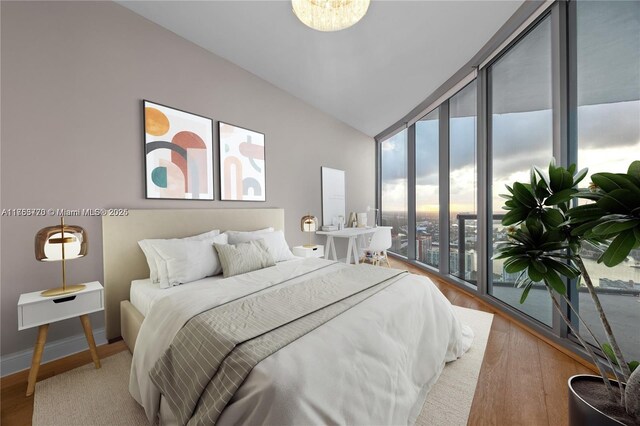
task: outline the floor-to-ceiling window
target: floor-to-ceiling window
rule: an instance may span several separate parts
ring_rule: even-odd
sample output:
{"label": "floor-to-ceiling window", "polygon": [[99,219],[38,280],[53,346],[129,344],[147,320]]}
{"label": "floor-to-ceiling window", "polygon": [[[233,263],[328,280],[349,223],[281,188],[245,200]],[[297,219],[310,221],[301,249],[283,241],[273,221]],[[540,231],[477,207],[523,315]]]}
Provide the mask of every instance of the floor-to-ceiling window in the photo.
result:
{"label": "floor-to-ceiling window", "polygon": [[381,143],[381,209],[382,225],[392,226],[392,246],[390,251],[405,256],[407,255],[408,222],[407,191],[407,130],[405,129]]}
{"label": "floor-to-ceiling window", "polygon": [[450,274],[472,283],[477,282],[477,173],[476,114],[477,102],[476,95],[477,89],[475,80],[449,99],[449,199],[450,229],[449,233],[450,243]]}
{"label": "floor-to-ceiling window", "polygon": [[[577,113],[577,158],[579,168],[588,167],[589,173],[604,172],[625,173],[632,160],[640,160],[640,2],[601,2],[581,1],[576,3]],[[602,252],[599,248],[586,244],[581,253],[617,339],[628,359],[640,359],[640,332],[637,326],[640,322],[640,249],[633,250],[627,260],[612,269],[596,261]],[[606,341],[592,301],[585,287],[578,290],[579,311],[602,341]]]}
{"label": "floor-to-ceiling window", "polygon": [[[493,215],[490,230],[494,248],[507,238],[507,231],[501,224],[501,216],[506,212],[502,209],[504,200],[500,195],[507,192],[505,185],[512,185],[515,181],[528,182],[531,166],[536,165],[544,168],[553,157],[552,77],[551,68],[551,17],[547,16],[542,21],[490,66],[488,72],[490,92],[490,133],[491,203],[490,208]],[[519,304],[521,290],[514,287],[515,277],[505,271],[501,259],[491,262],[489,291],[495,297],[548,325],[552,324],[551,303],[543,285],[533,287],[525,304]]]}
{"label": "floor-to-ceiling window", "polygon": [[437,108],[415,123],[415,140],[416,146],[415,150],[416,176],[416,228],[415,232],[416,244],[416,261],[438,268],[441,250],[440,241],[439,208],[439,109]]}
{"label": "floor-to-ceiling window", "polygon": [[[496,51],[484,56],[477,69],[463,78],[423,110],[433,112],[404,118],[394,129],[412,122],[409,129],[379,144],[382,159],[383,211],[385,222],[394,226],[394,249],[420,267],[426,264],[454,277],[456,284],[469,288],[461,279],[478,286],[474,289],[482,299],[508,312],[552,339],[564,339],[568,332],[542,284],[533,286],[524,305],[519,303],[522,289],[514,286],[517,277],[504,271],[502,261],[490,259],[496,244],[507,239],[507,231],[501,224],[505,185],[529,181],[531,166],[546,168],[554,156],[558,164],[566,166],[576,160],[579,168],[589,167],[590,172],[625,172],[632,160],[640,160],[640,1],[615,2],[574,0],[569,2],[545,3]],[[606,312],[623,350],[629,359],[640,359],[640,335],[634,325],[640,322],[640,249],[634,249],[622,264],[612,268],[596,263],[601,251],[598,247],[585,245],[582,255],[593,278]],[[592,301],[587,293],[578,288],[569,295],[596,333],[603,337]],[[415,180],[415,210],[413,206],[413,188],[406,187]],[[407,164],[415,169],[415,175],[407,176]],[[406,247],[412,246],[415,238],[415,249],[408,253]],[[400,150],[395,157],[387,151]]]}

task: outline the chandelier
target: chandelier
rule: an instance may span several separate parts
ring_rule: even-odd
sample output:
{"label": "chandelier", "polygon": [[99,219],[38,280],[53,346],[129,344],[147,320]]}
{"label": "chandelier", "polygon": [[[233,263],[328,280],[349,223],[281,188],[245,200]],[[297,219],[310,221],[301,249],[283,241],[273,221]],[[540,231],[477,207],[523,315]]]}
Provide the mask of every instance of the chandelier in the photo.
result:
{"label": "chandelier", "polygon": [[350,27],[359,21],[366,14],[371,0],[292,0],[293,11],[300,21],[311,28],[321,31],[338,31]]}

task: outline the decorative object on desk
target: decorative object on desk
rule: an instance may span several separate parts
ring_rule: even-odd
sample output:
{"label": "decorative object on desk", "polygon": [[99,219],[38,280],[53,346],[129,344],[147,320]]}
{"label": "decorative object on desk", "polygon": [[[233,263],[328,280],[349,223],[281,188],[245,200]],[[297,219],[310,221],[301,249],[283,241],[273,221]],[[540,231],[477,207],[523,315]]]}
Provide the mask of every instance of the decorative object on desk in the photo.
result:
{"label": "decorative object on desk", "polygon": [[357,227],[357,217],[355,212],[350,212],[348,218],[346,225],[348,227],[353,227],[353,228]]}
{"label": "decorative object on desk", "polygon": [[360,227],[366,227],[367,225],[367,213],[357,213],[357,226]]}
{"label": "decorative object on desk", "polygon": [[327,232],[335,231],[339,230],[339,226],[337,225],[325,225],[321,227],[321,229],[322,231]]}
{"label": "decorative object on desk", "polygon": [[45,290],[41,294],[46,297],[55,296],[78,292],[85,288],[84,284],[71,285],[67,286],[66,281],[66,260],[74,259],[84,257],[87,253],[88,246],[87,233],[82,227],[73,225],[64,225],[64,217],[60,217],[60,225],[52,226],[41,229],[36,235],[35,240],[35,256],[38,261],[62,261],[62,287]]}
{"label": "decorative object on desk", "polygon": [[312,235],[317,231],[318,227],[318,219],[314,216],[307,214],[301,218],[301,230],[309,234],[309,244],[303,246],[308,248],[316,246],[312,242]]}
{"label": "decorative object on desk", "polygon": [[266,201],[266,184],[265,135],[251,130],[225,123],[219,121],[219,159],[221,200],[242,201]]}
{"label": "decorative object on desk", "polygon": [[324,32],[337,31],[348,28],[355,24],[362,19],[367,12],[371,0],[324,0],[320,1],[316,0],[292,0],[292,8],[295,15],[303,24],[313,29]]}
{"label": "decorative object on desk", "polygon": [[211,119],[144,100],[146,187],[146,199],[187,199],[214,200],[213,167],[213,123]]}
{"label": "decorative object on desk", "polygon": [[333,222],[334,218],[340,216],[345,217],[345,171],[334,169],[327,167],[321,167],[322,220],[322,225],[338,224]]}

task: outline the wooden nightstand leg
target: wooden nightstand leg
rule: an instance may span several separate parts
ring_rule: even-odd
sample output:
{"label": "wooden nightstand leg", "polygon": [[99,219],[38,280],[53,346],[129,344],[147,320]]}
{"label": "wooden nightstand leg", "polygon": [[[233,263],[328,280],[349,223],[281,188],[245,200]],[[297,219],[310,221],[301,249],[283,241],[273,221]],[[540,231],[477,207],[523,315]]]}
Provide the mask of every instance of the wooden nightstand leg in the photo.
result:
{"label": "wooden nightstand leg", "polygon": [[42,356],[43,351],[47,336],[48,328],[48,323],[43,325],[39,326],[37,339],[33,355],[31,367],[28,378],[28,384],[26,394],[26,396],[30,396],[34,393],[37,376]]}
{"label": "wooden nightstand leg", "polygon": [[101,366],[96,347],[95,342],[93,335],[89,317],[87,314],[79,316],[84,330],[84,331],[89,347],[92,358],[96,369],[100,368]]}

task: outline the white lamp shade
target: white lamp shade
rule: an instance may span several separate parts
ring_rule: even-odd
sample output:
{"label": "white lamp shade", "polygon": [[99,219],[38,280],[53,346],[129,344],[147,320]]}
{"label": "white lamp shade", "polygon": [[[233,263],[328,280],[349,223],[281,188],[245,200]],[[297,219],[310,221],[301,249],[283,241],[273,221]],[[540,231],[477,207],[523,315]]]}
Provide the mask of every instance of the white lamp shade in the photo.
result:
{"label": "white lamp shade", "polygon": [[309,215],[305,216],[301,219],[301,230],[304,232],[316,232],[317,230],[318,224],[318,220],[316,217]]}
{"label": "white lamp shade", "polygon": [[[62,260],[62,244],[57,243],[51,244],[50,240],[62,238],[62,233],[58,233],[52,235],[45,243],[43,248],[46,258],[42,259],[44,261],[57,261]],[[64,243],[65,257],[66,260],[75,259],[84,256],[81,253],[81,241],[77,238],[73,236],[73,241]],[[65,236],[70,237],[67,233]]]}

